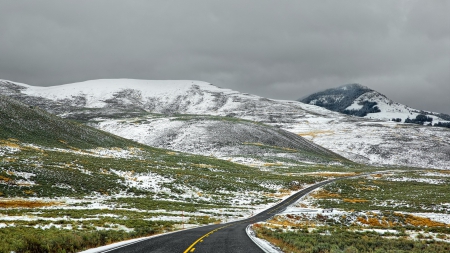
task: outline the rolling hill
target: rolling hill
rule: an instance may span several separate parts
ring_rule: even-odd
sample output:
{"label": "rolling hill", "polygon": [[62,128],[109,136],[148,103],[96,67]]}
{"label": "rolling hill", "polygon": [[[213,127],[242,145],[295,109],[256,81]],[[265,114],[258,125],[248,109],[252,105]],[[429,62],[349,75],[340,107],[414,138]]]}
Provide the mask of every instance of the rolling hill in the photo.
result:
{"label": "rolling hill", "polygon": [[[304,174],[311,171],[346,170],[351,167],[335,165],[331,167],[310,165],[306,167],[298,163],[284,171],[279,167],[267,167],[263,169],[241,165],[211,157],[188,154],[150,147],[77,123],[55,116],[39,108],[27,105],[2,95],[0,103],[0,252],[43,252],[76,251],[117,241],[180,229],[184,226],[191,226],[238,219],[276,202],[291,191],[325,179],[322,175]],[[347,161],[327,150],[306,141],[309,153],[333,156],[329,160]],[[305,145],[291,140],[285,140],[288,146]],[[351,163],[347,163],[356,171],[366,169]],[[266,141],[276,145],[275,141],[268,137]]]}

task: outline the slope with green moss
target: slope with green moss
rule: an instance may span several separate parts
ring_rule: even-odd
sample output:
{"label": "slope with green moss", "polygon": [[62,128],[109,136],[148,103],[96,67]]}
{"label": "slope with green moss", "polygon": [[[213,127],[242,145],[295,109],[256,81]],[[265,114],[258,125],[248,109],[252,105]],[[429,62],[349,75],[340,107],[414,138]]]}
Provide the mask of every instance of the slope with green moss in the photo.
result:
{"label": "slope with green moss", "polygon": [[5,96],[0,96],[0,139],[6,139],[10,138],[25,142],[51,147],[66,148],[70,146],[78,148],[115,147],[140,146],[140,145],[120,137],[88,127],[75,122],[71,122],[60,118],[36,107],[29,106]]}
{"label": "slope with green moss", "polygon": [[[180,229],[182,223],[188,226],[233,220],[246,216],[277,201],[288,192],[325,179],[319,175],[292,175],[240,165],[211,157],[187,154],[149,147],[79,124],[61,119],[36,108],[31,108],[10,98],[0,97],[0,252],[62,251],[71,252],[120,240]],[[179,216],[184,211],[184,217]]]}

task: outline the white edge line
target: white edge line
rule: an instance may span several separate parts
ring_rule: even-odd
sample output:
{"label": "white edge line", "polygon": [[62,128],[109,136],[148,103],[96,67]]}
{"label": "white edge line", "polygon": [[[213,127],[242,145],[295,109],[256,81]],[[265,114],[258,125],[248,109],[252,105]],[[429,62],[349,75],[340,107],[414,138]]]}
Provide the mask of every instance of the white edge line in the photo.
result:
{"label": "white edge line", "polygon": [[283,251],[277,249],[277,247],[273,245],[269,242],[260,238],[257,238],[253,230],[252,229],[252,225],[254,224],[251,224],[246,227],[246,233],[249,238],[262,250],[266,253],[279,253]]}

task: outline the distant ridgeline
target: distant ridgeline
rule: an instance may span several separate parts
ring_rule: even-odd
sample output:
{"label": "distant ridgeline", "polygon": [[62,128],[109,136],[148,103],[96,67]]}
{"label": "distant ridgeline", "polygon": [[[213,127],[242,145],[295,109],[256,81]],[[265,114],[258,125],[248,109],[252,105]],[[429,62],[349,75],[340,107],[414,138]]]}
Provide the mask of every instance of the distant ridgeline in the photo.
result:
{"label": "distant ridgeline", "polygon": [[348,109],[354,102],[358,98],[365,93],[373,91],[367,87],[363,86],[359,84],[351,84],[343,86],[333,89],[329,89],[319,92],[313,94],[302,99],[299,99],[298,101],[309,104],[313,104],[318,106],[323,107],[332,111],[340,112],[348,115],[352,115],[362,117],[366,116],[369,113],[373,113],[380,112],[380,110],[377,106],[377,102],[363,101],[362,103],[362,107],[357,109]]}
{"label": "distant ridgeline", "polygon": [[398,122],[410,123],[424,125],[444,127],[450,128],[450,115],[440,113],[428,112],[414,109],[404,105],[395,102],[383,95],[365,86],[358,84],[350,84],[339,87],[325,90],[308,96],[297,101],[322,107],[329,110],[360,117],[370,117]]}

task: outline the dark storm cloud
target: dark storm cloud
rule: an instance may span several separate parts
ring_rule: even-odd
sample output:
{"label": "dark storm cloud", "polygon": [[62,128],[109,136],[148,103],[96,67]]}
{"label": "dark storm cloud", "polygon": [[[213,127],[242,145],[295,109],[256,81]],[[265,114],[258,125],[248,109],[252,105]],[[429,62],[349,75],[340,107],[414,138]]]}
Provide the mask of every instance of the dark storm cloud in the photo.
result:
{"label": "dark storm cloud", "polygon": [[445,0],[427,1],[285,1],[247,0],[133,1],[25,1],[3,0],[0,4],[0,78],[36,85],[54,85],[99,78],[186,79],[204,80],[219,86],[278,99],[295,99],[316,91],[348,83],[358,82],[383,93],[393,99],[416,108],[450,113],[450,70],[450,2]]}

